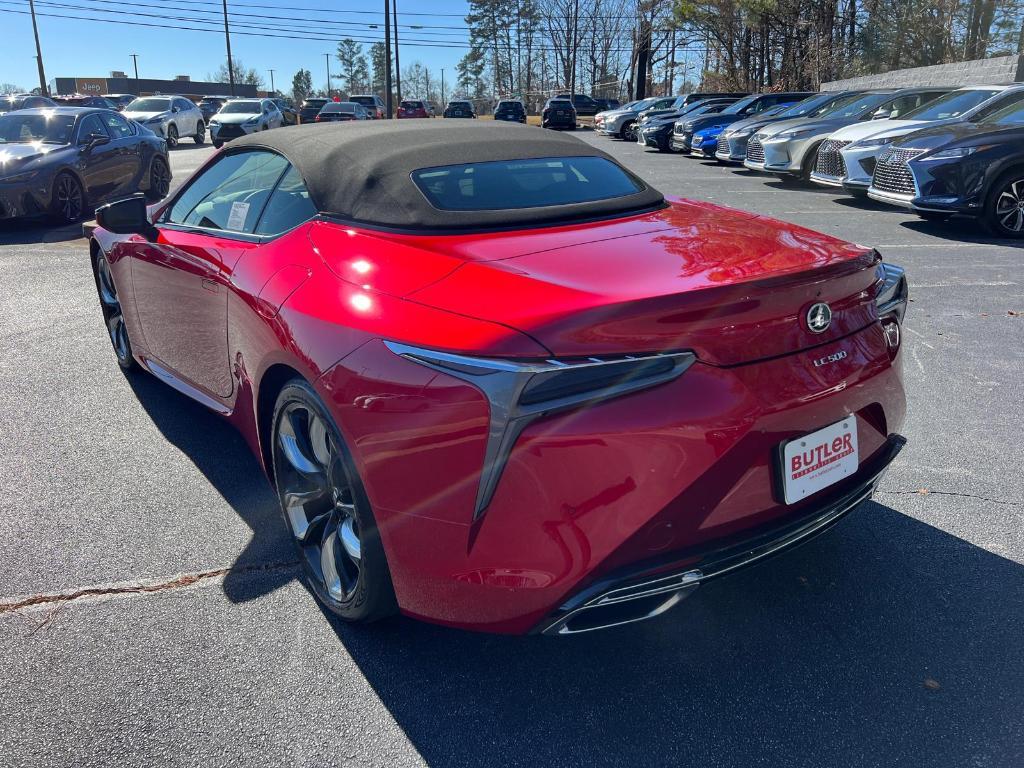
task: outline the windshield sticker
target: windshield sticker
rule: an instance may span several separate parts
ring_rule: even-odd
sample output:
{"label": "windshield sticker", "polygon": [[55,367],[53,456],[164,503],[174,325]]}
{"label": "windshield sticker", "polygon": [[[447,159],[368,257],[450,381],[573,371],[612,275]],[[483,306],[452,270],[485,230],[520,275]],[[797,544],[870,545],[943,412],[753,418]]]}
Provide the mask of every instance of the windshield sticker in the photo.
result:
{"label": "windshield sticker", "polygon": [[245,222],[250,204],[246,202],[233,202],[231,208],[226,227],[226,229],[240,231],[244,229]]}

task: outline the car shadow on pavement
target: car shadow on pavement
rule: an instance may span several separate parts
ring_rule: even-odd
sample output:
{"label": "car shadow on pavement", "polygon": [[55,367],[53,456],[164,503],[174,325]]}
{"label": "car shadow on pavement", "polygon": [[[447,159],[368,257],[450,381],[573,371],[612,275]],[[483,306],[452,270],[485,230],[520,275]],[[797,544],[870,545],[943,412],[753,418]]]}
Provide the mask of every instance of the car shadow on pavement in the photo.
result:
{"label": "car shadow on pavement", "polygon": [[298,570],[275,568],[253,579],[248,575],[249,568],[295,561],[297,556],[280,512],[277,498],[254,457],[240,434],[224,419],[146,373],[135,372],[125,375],[138,400],[163,436],[186,455],[252,531],[250,542],[238,556],[223,583],[224,592],[231,602],[238,603],[258,598],[293,580]]}
{"label": "car shadow on pavement", "polygon": [[341,641],[398,724],[429,766],[655,765],[753,766],[1020,765],[1024,759],[1024,567],[871,501],[828,535],[776,560],[703,587],[670,613],[651,621],[569,638],[514,638],[466,633],[401,619],[366,628],[352,627],[328,615]]}
{"label": "car shadow on pavement", "polygon": [[11,222],[7,221],[0,224],[0,246],[67,242],[83,238],[82,224],[78,223],[62,226],[54,226],[49,224],[43,219]]}

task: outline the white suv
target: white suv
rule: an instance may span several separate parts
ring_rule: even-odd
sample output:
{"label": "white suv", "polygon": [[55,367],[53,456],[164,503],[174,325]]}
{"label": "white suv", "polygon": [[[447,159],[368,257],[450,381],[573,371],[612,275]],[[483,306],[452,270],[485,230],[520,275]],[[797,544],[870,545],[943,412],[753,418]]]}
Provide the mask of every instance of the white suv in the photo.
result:
{"label": "white suv", "polygon": [[139,97],[127,105],[122,115],[143,125],[148,129],[165,138],[169,148],[174,148],[182,137],[191,137],[197,145],[205,142],[206,128],[202,113],[192,101],[184,96],[171,96]]}
{"label": "white suv", "polygon": [[226,102],[217,114],[210,119],[211,138],[215,147],[221,147],[226,141],[259,131],[282,127],[284,119],[282,113],[272,99],[233,99]]}

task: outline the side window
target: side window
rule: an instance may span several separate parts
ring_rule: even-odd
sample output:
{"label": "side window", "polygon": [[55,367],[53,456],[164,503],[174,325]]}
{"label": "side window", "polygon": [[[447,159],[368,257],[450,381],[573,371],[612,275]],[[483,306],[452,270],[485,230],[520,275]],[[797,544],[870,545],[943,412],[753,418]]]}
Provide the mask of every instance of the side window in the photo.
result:
{"label": "side window", "polygon": [[179,98],[174,99],[174,104],[179,110],[183,111],[187,111],[191,109],[191,103],[184,99]]}
{"label": "side window", "polygon": [[99,134],[103,136],[108,135],[98,114],[89,114],[84,117],[79,125],[78,141],[79,145],[88,143],[90,134]]}
{"label": "side window", "polygon": [[995,102],[984,108],[969,119],[973,122],[977,122],[1000,110],[1015,104],[1019,104],[1024,101],[1024,88],[1005,98],[999,99]]}
{"label": "side window", "polygon": [[114,139],[130,137],[134,133],[131,127],[125,119],[120,115],[116,113],[107,113],[102,116],[102,120],[106,126],[109,133]]}
{"label": "side window", "polygon": [[285,232],[314,217],[317,213],[301,177],[294,167],[290,167],[271,196],[256,228],[256,235],[273,235]]}
{"label": "side window", "polygon": [[221,158],[193,181],[175,202],[163,220],[170,223],[241,233],[252,233],[256,222],[275,185],[288,165],[287,161],[279,155],[264,150],[229,154]]}

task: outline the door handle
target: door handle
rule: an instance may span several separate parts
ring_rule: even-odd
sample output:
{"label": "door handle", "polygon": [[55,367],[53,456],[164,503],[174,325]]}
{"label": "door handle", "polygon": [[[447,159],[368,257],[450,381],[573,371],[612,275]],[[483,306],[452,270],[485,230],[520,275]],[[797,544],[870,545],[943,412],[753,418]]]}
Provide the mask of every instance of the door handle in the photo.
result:
{"label": "door handle", "polygon": [[202,278],[201,282],[203,289],[216,293],[219,289],[219,285],[215,280],[207,278]]}

